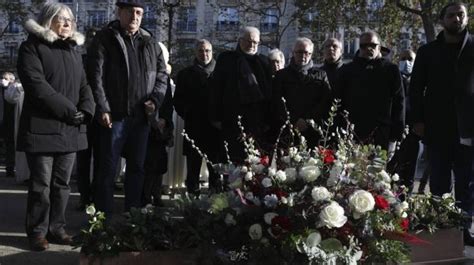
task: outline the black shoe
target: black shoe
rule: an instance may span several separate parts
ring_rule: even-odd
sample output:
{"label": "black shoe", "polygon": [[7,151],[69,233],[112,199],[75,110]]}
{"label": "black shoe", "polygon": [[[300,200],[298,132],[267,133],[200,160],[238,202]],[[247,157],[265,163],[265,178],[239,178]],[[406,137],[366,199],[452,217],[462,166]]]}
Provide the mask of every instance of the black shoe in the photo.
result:
{"label": "black shoe", "polygon": [[43,251],[49,248],[49,244],[46,238],[42,237],[32,237],[34,238],[29,238],[29,245],[31,250],[34,251]]}
{"label": "black shoe", "polygon": [[464,241],[464,245],[470,246],[474,246],[474,237],[472,237],[472,236],[468,229],[464,229],[463,234]]}
{"label": "black shoe", "polygon": [[63,232],[64,233],[54,234],[51,233],[47,235],[47,240],[52,243],[62,245],[72,245],[73,241],[73,240],[72,236],[68,235],[67,233]]}

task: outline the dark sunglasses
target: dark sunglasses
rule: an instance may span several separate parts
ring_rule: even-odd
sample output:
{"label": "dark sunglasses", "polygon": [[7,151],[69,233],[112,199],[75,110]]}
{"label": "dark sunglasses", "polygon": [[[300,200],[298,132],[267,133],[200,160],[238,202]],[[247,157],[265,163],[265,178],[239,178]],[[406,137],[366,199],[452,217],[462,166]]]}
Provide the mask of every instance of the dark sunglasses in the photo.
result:
{"label": "dark sunglasses", "polygon": [[360,45],[360,49],[361,48],[365,49],[369,47],[373,49],[374,49],[380,44],[374,43],[361,43]]}

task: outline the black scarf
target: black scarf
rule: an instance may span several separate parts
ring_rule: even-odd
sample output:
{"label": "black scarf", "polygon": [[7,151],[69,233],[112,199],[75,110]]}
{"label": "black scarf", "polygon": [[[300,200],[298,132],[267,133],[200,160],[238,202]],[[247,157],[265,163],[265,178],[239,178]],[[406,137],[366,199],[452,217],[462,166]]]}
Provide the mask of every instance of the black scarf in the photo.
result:
{"label": "black scarf", "polygon": [[289,66],[293,71],[297,72],[299,79],[305,83],[312,80],[313,79],[312,76],[308,76],[309,72],[309,70],[313,68],[313,61],[311,60],[305,65],[299,65],[295,64],[293,59],[292,59]]}
{"label": "black scarf", "polygon": [[265,70],[264,66],[257,55],[250,55],[246,54],[241,50],[238,44],[236,51],[239,56],[237,60],[238,78],[238,87],[240,99],[240,104],[249,104],[258,102],[262,101],[265,97],[268,91],[268,86],[267,81],[265,75]]}
{"label": "black scarf", "polygon": [[214,70],[216,63],[217,62],[213,59],[207,64],[206,65],[196,59],[194,59],[193,68],[196,71],[205,75],[206,78],[208,78]]}

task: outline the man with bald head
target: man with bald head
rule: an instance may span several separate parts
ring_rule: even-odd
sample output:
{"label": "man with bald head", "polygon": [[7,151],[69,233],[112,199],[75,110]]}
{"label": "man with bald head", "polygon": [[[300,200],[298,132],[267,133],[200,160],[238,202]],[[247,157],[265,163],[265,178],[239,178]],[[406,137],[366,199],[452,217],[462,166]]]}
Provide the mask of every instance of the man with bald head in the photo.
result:
{"label": "man with bald head", "polygon": [[233,51],[228,51],[224,52],[218,57],[214,73],[211,79],[211,96],[210,100],[211,108],[210,115],[211,121],[215,127],[220,129],[225,139],[229,144],[229,151],[232,160],[240,161],[246,158],[243,145],[239,139],[240,134],[240,130],[237,124],[238,116],[241,116],[242,123],[247,134],[252,136],[259,142],[261,147],[265,146],[265,134],[269,129],[267,116],[271,93],[271,85],[272,71],[267,57],[257,54],[259,43],[260,45],[260,33],[258,29],[254,27],[245,27],[241,30],[236,49]]}
{"label": "man with bald head", "polygon": [[404,93],[400,73],[397,66],[381,56],[381,42],[378,33],[371,31],[361,34],[360,39],[360,48],[357,56],[348,64],[342,66],[338,73],[335,96],[341,99],[342,108],[349,112],[349,119],[351,123],[355,124],[356,139],[363,144],[376,144],[387,150],[390,146],[394,146],[394,142],[401,139],[402,134],[404,127]]}

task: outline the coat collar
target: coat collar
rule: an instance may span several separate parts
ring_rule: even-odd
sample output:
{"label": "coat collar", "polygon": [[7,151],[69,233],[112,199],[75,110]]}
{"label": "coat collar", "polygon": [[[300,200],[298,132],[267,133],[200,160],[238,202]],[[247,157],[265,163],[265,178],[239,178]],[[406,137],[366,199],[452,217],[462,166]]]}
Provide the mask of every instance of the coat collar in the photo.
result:
{"label": "coat collar", "polygon": [[[38,24],[35,20],[31,19],[29,19],[25,22],[24,26],[28,33],[32,34],[41,39],[49,43],[53,43],[58,40],[60,40],[60,38],[53,30],[49,29],[46,28]],[[77,45],[83,45],[85,41],[85,39],[84,35],[76,31],[73,34],[68,40],[73,42]]]}

